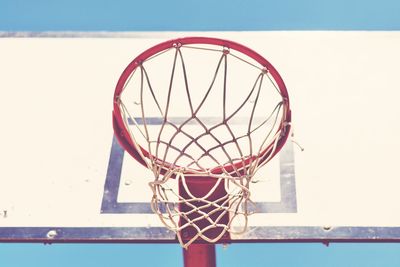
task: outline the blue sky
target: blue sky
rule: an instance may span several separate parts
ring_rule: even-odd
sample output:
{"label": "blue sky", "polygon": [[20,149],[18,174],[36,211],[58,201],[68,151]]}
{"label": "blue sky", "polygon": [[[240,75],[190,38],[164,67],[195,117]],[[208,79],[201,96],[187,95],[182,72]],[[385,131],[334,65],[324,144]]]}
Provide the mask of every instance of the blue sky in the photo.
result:
{"label": "blue sky", "polygon": [[400,28],[400,3],[395,0],[366,1],[360,0],[283,0],[279,1],[265,0],[201,0],[188,0],[182,1],[174,0],[164,1],[150,0],[146,1],[124,0],[111,1],[107,0],[61,0],[57,1],[43,0],[30,1],[26,0],[0,0],[0,30],[13,31],[35,31],[56,30],[95,31],[100,30],[121,31],[198,30],[355,30],[394,30]]}
{"label": "blue sky", "polygon": [[[313,0],[232,0],[228,1],[204,0],[169,1],[99,0],[74,0],[64,1],[38,0],[34,1],[22,0],[0,0],[0,31],[159,31],[234,30],[400,30],[400,1],[392,0],[369,1],[365,0]],[[383,243],[379,244],[354,243],[332,244],[328,247],[321,244],[234,244],[225,249],[221,246],[217,247],[218,266],[319,266],[400,266],[400,244]],[[182,266],[181,249],[178,245],[100,244],[0,244],[0,266],[13,267],[18,266],[89,266]]]}
{"label": "blue sky", "polygon": [[[283,266],[311,267],[315,266],[322,267],[352,266],[373,267],[400,266],[400,246],[396,244],[370,244],[366,243],[358,244],[332,244],[327,247],[321,244],[305,244],[297,243],[295,244],[233,244],[224,249],[221,245],[217,245],[217,266],[237,267],[242,266],[250,267],[265,266],[272,266],[276,267]],[[71,266],[100,267],[116,266],[120,267],[145,266],[153,267],[160,266],[166,267],[173,266],[183,266],[181,249],[178,245],[124,244],[55,244],[51,245],[35,244],[0,244],[0,252],[1,266],[10,267],[28,266],[33,267],[67,267]]]}

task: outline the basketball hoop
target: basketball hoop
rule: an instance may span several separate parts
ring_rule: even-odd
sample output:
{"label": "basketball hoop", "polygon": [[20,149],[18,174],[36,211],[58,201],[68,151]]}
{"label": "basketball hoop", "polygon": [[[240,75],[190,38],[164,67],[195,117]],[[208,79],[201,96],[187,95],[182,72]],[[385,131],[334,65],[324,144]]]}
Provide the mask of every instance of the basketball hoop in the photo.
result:
{"label": "basketball hoop", "polygon": [[[185,248],[194,242],[215,242],[229,239],[229,232],[246,232],[247,218],[251,213],[251,195],[250,184],[255,173],[278,153],[289,136],[291,119],[288,94],[284,83],[279,74],[269,62],[256,52],[238,43],[214,38],[190,37],[172,40],[159,44],[143,52],[132,61],[123,72],[117,84],[114,96],[113,125],[116,136],[125,150],[139,162],[151,170],[155,179],[149,183],[153,193],[152,200],[152,209],[167,227],[175,232],[180,243]],[[237,229],[235,221],[241,221],[241,226]],[[240,78],[232,82],[233,77]]]}

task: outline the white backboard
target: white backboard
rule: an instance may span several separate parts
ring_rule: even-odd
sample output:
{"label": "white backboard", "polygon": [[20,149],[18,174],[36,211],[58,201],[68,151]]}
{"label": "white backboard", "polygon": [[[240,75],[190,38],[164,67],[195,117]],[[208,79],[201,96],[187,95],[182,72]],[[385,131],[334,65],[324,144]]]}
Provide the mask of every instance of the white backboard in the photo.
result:
{"label": "white backboard", "polygon": [[304,148],[304,152],[290,139],[279,155],[257,174],[256,182],[251,188],[258,213],[250,216],[250,228],[244,235],[231,235],[232,242],[283,241],[381,241],[400,240],[400,174],[397,155],[400,149],[400,118],[398,66],[400,59],[400,32],[228,32],[192,33],[168,32],[159,33],[2,33],[0,41],[0,117],[3,127],[0,143],[1,176],[0,181],[0,241],[85,242],[176,242],[174,233],[165,228],[150,208],[151,191],[147,184],[152,178],[152,174],[123,151],[113,136],[111,112],[115,85],[122,71],[136,55],[153,45],[172,38],[197,35],[224,38],[244,44],[259,52],[277,68],[288,87],[292,108],[294,139]]}

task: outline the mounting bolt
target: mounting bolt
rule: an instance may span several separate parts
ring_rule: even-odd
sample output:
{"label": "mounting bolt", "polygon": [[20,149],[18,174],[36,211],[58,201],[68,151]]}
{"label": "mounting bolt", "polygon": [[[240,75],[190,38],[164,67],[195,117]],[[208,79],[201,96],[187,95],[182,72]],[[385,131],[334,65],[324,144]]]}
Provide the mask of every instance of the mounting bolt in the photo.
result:
{"label": "mounting bolt", "polygon": [[56,230],[50,230],[46,235],[46,237],[50,239],[54,239],[58,234]]}
{"label": "mounting bolt", "polygon": [[324,231],[328,231],[332,230],[332,227],[330,226],[324,226],[323,229]]}

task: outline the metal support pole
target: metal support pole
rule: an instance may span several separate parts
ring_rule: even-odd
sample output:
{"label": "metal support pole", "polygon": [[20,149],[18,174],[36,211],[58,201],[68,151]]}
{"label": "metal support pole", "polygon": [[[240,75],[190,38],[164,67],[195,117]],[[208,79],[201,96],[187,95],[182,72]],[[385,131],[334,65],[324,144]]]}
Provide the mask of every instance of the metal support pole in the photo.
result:
{"label": "metal support pole", "polygon": [[184,263],[184,267],[216,267],[216,258],[215,245],[213,244],[191,244],[187,249],[183,249]]}

